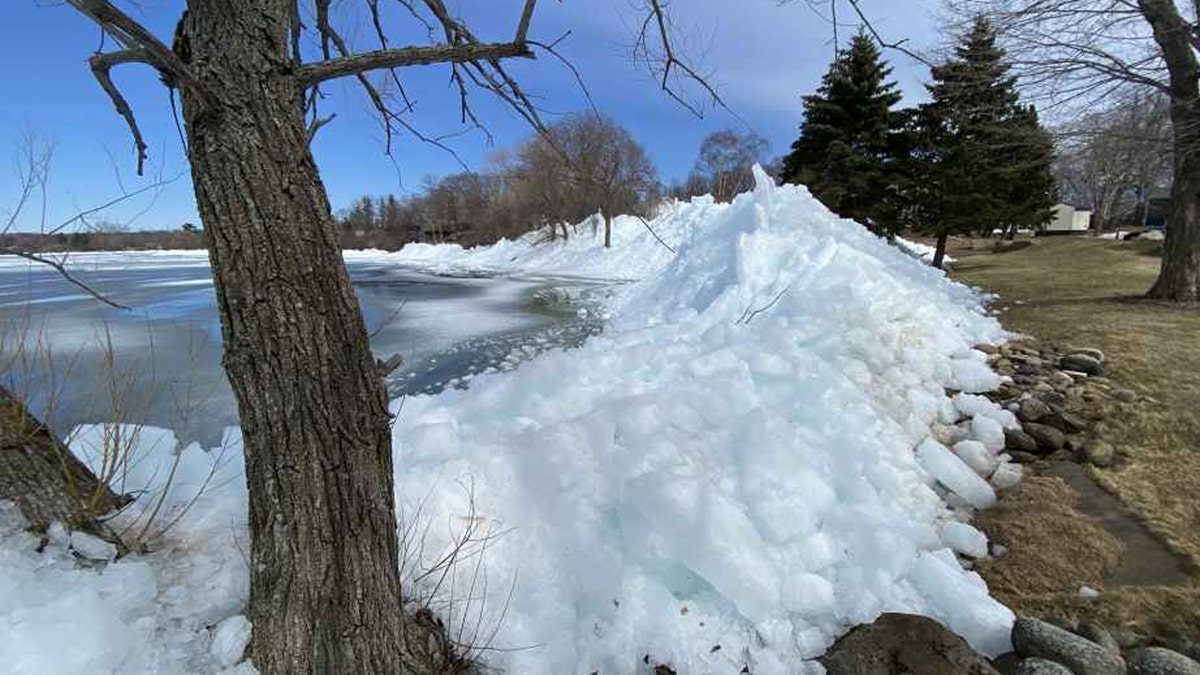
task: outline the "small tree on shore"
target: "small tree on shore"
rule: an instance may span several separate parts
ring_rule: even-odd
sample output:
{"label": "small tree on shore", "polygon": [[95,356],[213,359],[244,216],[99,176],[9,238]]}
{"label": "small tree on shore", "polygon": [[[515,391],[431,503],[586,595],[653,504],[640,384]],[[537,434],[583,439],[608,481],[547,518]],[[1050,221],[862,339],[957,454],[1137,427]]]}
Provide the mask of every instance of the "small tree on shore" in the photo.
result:
{"label": "small tree on shore", "polygon": [[568,116],[547,128],[546,133],[533,136],[518,151],[518,163],[509,169],[518,198],[526,201],[528,207],[523,210],[538,221],[551,224],[576,223],[599,212],[603,214],[605,247],[611,247],[611,225],[613,216],[623,214],[639,215],[648,212],[652,198],[658,193],[658,180],[654,167],[645,151],[627,130],[608,117],[595,113]]}
{"label": "small tree on shore", "polygon": [[689,179],[689,183],[695,184],[703,181],[709,193],[719,202],[729,202],[736,195],[752,188],[754,184],[752,166],[762,160],[769,149],[769,143],[755,132],[741,133],[733,129],[724,129],[707,135],[701,145],[693,172],[697,180]]}

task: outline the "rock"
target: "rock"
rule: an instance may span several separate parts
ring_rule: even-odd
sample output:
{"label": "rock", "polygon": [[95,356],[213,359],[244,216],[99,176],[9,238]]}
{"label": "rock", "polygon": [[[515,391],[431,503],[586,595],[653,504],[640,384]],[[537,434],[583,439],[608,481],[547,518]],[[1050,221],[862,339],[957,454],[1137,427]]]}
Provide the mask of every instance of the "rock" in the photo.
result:
{"label": "rock", "polygon": [[1047,659],[1033,657],[1023,659],[1019,662],[1015,671],[1016,675],[1072,675],[1072,670],[1063,665]]}
{"label": "rock", "polygon": [[1063,391],[1067,390],[1074,386],[1075,382],[1074,378],[1062,371],[1055,371],[1047,378],[1047,382],[1053,389]]}
{"label": "rock", "polygon": [[1200,675],[1200,664],[1193,660],[1179,653],[1160,647],[1148,647],[1134,650],[1129,652],[1127,660],[1130,675]]}
{"label": "rock", "polygon": [[1129,403],[1137,401],[1137,395],[1130,390],[1121,388],[1112,391],[1111,396],[1119,401]]}
{"label": "rock", "polygon": [[1044,452],[1052,452],[1063,449],[1065,443],[1065,436],[1061,431],[1050,426],[1036,423],[1029,423],[1024,426],[1024,431],[1036,441],[1039,451]]}
{"label": "rock", "polygon": [[1089,357],[1102,364],[1107,360],[1104,354],[1100,349],[1090,348],[1071,347],[1066,350],[1073,355],[1077,354]]}
{"label": "rock", "polygon": [[1037,451],[1037,441],[1031,435],[1020,429],[1005,429],[1005,449],[1008,451],[1014,451],[1032,453]]}
{"label": "rock", "polygon": [[1075,633],[1099,645],[1114,654],[1121,655],[1121,647],[1111,633],[1096,624],[1085,622],[1080,624]]}
{"label": "rock", "polygon": [[1059,410],[1052,410],[1052,412],[1041,420],[1042,423],[1055,427],[1067,433],[1079,433],[1087,429],[1087,423],[1078,416],[1072,413]]}
{"label": "rock", "polygon": [[1009,453],[1013,462],[1019,464],[1029,464],[1039,461],[1040,457],[1033,453],[1015,450],[1009,451]]}
{"label": "rock", "polygon": [[1147,645],[1147,637],[1139,633],[1133,631],[1116,629],[1110,632],[1122,650],[1127,650]]}
{"label": "rock", "polygon": [[1090,375],[1102,375],[1104,372],[1104,366],[1102,362],[1087,354],[1076,352],[1062,357],[1060,361],[1060,368],[1064,370],[1069,370],[1078,371]]}
{"label": "rock", "polygon": [[973,651],[964,640],[930,618],[896,613],[884,613],[872,623],[858,626],[842,637],[819,659],[830,675],[888,675],[899,672],[920,673],[932,675],[997,675],[997,671],[982,657]]}
{"label": "rock", "polygon": [[1125,664],[1121,657],[1113,654],[1101,646],[1071,632],[1039,620],[1023,618],[1016,621],[1013,628],[1012,637],[1016,652],[1022,656],[1046,658],[1068,666],[1075,675],[1125,675]]}
{"label": "rock", "polygon": [[1084,380],[1089,377],[1088,373],[1081,372],[1076,370],[1065,369],[1061,371],[1074,379],[1074,381],[1079,382]]}
{"label": "rock", "polygon": [[1047,415],[1051,414],[1051,407],[1044,402],[1036,398],[1031,398],[1021,401],[1017,415],[1020,420],[1024,422],[1037,422]]}
{"label": "rock", "polygon": [[993,345],[985,343],[981,343],[974,346],[974,349],[989,355],[997,354],[999,351],[997,347]]}
{"label": "rock", "polygon": [[1084,444],[1087,442],[1082,434],[1071,434],[1066,436],[1064,447],[1066,451],[1074,455],[1081,455]]}
{"label": "rock", "polygon": [[1055,407],[1061,407],[1066,404],[1067,400],[1066,396],[1061,393],[1051,389],[1050,391],[1040,392],[1037,394],[1037,398],[1048,405]]}
{"label": "rock", "polygon": [[1084,444],[1082,451],[1083,456],[1086,461],[1096,466],[1103,468],[1111,467],[1115,463],[1116,453],[1115,448],[1110,444],[1101,440],[1095,439],[1089,441]]}

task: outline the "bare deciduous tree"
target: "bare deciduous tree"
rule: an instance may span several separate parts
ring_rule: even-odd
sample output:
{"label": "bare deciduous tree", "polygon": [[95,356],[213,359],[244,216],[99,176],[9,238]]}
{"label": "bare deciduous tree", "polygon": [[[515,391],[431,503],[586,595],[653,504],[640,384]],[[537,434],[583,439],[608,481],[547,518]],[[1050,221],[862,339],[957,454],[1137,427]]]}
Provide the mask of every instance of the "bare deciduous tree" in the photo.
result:
{"label": "bare deciduous tree", "polygon": [[1168,98],[1172,128],[1173,179],[1168,227],[1160,275],[1148,295],[1154,298],[1176,301],[1200,300],[1200,34],[1197,30],[1197,4],[1173,0],[947,0],[952,12],[958,17],[988,16],[1001,31],[1025,86],[1042,94],[1048,105],[1065,106],[1081,102],[1102,104],[1112,95],[1134,89],[1157,91]]}
{"label": "bare deciduous tree", "polygon": [[1056,130],[1058,151],[1055,172],[1060,182],[1064,201],[1091,208],[1093,232],[1098,235],[1108,228],[1121,223],[1134,224],[1143,220],[1147,201],[1152,191],[1169,185],[1171,152],[1169,115],[1165,100],[1159,96],[1138,96],[1110,110],[1088,114]]}
{"label": "bare deciduous tree", "polygon": [[[393,130],[400,129],[437,144],[414,129],[403,113],[411,106],[397,68],[444,64],[461,100],[461,117],[468,126],[480,124],[469,104],[471,90],[482,90],[501,99],[537,129],[543,128],[538,107],[505,65],[509,59],[533,59],[535,48],[557,55],[555,47],[529,38],[537,0],[513,1],[513,31],[505,42],[485,42],[441,0],[399,0],[394,6],[367,0],[365,8],[379,45],[374,51],[353,52],[331,18],[332,0],[189,0],[170,46],[109,0],[68,0],[68,4],[97,24],[120,49],[91,56],[92,72],[133,134],[139,168],[147,152],[132,109],[110,77],[112,68],[134,64],[149,65],[179,94],[196,201],[211,261],[224,345],[224,366],[237,400],[244,437],[249,492],[252,646],[255,664],[264,674],[442,672],[454,667],[445,645],[420,615],[406,621],[399,582],[389,414],[382,370],[372,355],[364,322],[339,251],[334,219],[308,143],[330,118],[318,114],[322,84],[341,78],[357,80],[383,121],[390,151]],[[661,87],[678,98],[679,77],[716,95],[673,51],[668,36],[669,21],[661,0],[644,0],[640,25],[660,28],[642,35],[663,61]],[[383,27],[407,19],[426,27],[431,44],[394,47]],[[368,74],[379,70],[395,87],[386,97]]]}
{"label": "bare deciduous tree", "polygon": [[518,199],[528,204],[521,212],[534,221],[552,225],[578,222],[599,212],[604,215],[605,247],[611,246],[611,221],[615,214],[645,214],[657,190],[658,182],[656,172],[645,151],[629,132],[609,118],[593,113],[569,116],[549,127],[545,134],[534,136],[519,149],[517,165],[510,169]]}
{"label": "bare deciduous tree", "polygon": [[754,132],[741,133],[732,129],[724,129],[710,134],[703,140],[693,173],[703,178],[707,183],[708,190],[717,201],[730,201],[736,195],[753,187],[754,181],[752,170],[754,164],[762,160],[769,149],[767,141]]}

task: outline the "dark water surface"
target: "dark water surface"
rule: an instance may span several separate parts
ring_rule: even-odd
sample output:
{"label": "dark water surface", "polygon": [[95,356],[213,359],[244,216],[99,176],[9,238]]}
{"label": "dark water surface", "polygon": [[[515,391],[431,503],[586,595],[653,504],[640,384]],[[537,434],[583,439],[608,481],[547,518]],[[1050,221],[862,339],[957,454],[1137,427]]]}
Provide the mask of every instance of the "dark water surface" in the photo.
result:
{"label": "dark water surface", "polygon": [[[105,306],[49,268],[0,257],[0,354],[5,382],[27,397],[33,410],[61,434],[80,423],[120,420],[174,429],[182,440],[216,441],[224,427],[237,424],[236,407],[221,367],[221,335],[207,259],[197,253],[136,253],[74,254],[70,259],[71,273],[129,310]],[[350,254],[346,260],[370,331],[373,349],[381,359],[400,352],[406,362],[387,379],[391,395],[435,393],[449,386],[466,386],[471,375],[491,369],[504,370],[547,348],[576,346],[600,327],[599,315],[587,299],[599,288],[577,280],[433,276],[377,257]]]}

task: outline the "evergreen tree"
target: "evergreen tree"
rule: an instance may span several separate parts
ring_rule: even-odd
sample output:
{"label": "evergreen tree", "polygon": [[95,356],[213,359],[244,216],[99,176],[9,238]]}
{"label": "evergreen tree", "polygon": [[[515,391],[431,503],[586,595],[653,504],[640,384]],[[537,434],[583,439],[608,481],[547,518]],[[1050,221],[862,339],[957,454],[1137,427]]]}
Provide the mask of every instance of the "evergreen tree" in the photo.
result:
{"label": "evergreen tree", "polygon": [[920,107],[917,125],[918,161],[914,163],[912,181],[921,187],[914,195],[924,229],[939,237],[933,265],[941,266],[947,240],[950,234],[976,232],[988,235],[997,230],[1006,231],[1020,226],[1039,227],[1051,218],[1050,208],[1056,198],[1051,170],[1053,151],[1049,137],[1041,126],[1033,109],[1021,104],[1005,53],[996,43],[996,33],[987,21],[979,17],[955,49],[955,58],[932,69],[933,84],[928,86],[932,101]]}
{"label": "evergreen tree", "polygon": [[803,184],[830,209],[845,217],[869,224],[877,231],[891,231],[897,215],[895,204],[886,198],[889,186],[895,184],[891,136],[898,119],[891,109],[902,98],[895,82],[887,81],[891,71],[873,40],[861,32],[845,50],[840,50],[816,93],[803,98],[805,115],[798,140],[792,144],[790,153],[784,158],[781,177],[784,182]]}

